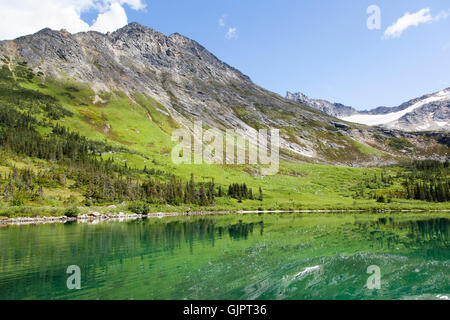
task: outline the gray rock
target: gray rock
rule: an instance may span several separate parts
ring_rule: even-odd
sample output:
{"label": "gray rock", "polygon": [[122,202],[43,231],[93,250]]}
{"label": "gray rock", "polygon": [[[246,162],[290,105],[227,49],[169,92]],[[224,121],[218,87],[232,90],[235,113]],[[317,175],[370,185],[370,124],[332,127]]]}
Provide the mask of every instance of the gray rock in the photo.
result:
{"label": "gray rock", "polygon": [[434,101],[429,103],[425,103],[421,106],[407,113],[395,121],[385,123],[381,125],[387,128],[413,132],[416,131],[450,131],[450,87],[440,92],[430,94],[408,101],[397,107],[380,107],[366,111],[358,111],[352,107],[348,107],[338,103],[331,103],[325,100],[310,99],[305,95],[301,93],[287,93],[286,98],[295,101],[302,103],[309,107],[316,109],[326,114],[339,118],[344,118],[355,115],[387,115],[405,110],[413,106],[414,104],[419,103],[439,94],[447,93],[447,98],[440,101]]}
{"label": "gray rock", "polygon": [[[63,76],[77,82],[87,83],[98,96],[102,92],[123,92],[131,97],[138,93],[157,100],[166,109],[161,113],[168,115],[182,126],[190,128],[193,120],[202,120],[205,126],[221,129],[233,128],[242,130],[242,135],[253,143],[257,141],[257,127],[282,129],[281,148],[298,157],[316,162],[348,165],[353,162],[362,165],[375,164],[379,158],[362,157],[357,153],[344,155],[348,160],[340,162],[339,157],[329,158],[329,154],[318,141],[326,140],[335,147],[336,152],[343,152],[349,138],[364,144],[378,145],[379,150],[384,150],[386,146],[374,138],[374,134],[383,135],[378,130],[364,126],[338,122],[335,116],[354,114],[353,108],[321,101],[315,101],[299,94],[293,101],[266,90],[253,83],[249,77],[220,60],[198,43],[177,33],[168,36],[136,23],[132,23],[112,33],[87,32],[72,34],[67,32],[44,29],[35,34],[8,41],[0,41],[0,56],[6,56],[17,62],[26,61],[35,72],[40,71],[45,75],[61,79]],[[425,144],[418,135],[409,139],[430,148],[441,142],[432,139]],[[317,103],[321,105],[321,113],[307,103]],[[391,154],[400,155],[396,150],[390,150],[386,157],[396,158]],[[345,132],[345,139],[337,135],[336,128],[341,132]],[[445,117],[447,112],[442,112],[435,117]],[[105,133],[112,129],[105,126]],[[413,157],[423,156],[415,153]],[[0,61],[0,66],[6,62]]]}

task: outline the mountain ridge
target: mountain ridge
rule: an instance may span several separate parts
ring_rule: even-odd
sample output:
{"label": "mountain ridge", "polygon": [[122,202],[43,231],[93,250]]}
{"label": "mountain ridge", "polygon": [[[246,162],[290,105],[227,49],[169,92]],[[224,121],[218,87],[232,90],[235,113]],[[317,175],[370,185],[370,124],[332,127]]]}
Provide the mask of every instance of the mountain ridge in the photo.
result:
{"label": "mountain ridge", "polygon": [[[360,111],[354,108],[337,103],[332,103],[328,101],[319,99],[311,99],[301,93],[295,93],[287,92],[286,98],[306,104],[325,113],[339,118],[346,121],[370,125],[380,125],[392,129],[396,129],[406,131],[450,131],[450,87],[440,91],[409,100],[396,107],[387,107],[383,106],[367,110]],[[394,114],[405,110],[415,104],[419,105],[409,112],[402,114],[397,118],[391,121],[387,121],[380,117],[378,119],[369,116],[376,116]],[[433,99],[434,96],[438,96],[442,93],[449,98]],[[438,106],[434,104],[442,101]],[[389,116],[384,118],[390,120]],[[432,99],[428,102],[427,103],[427,99]]]}
{"label": "mountain ridge", "polygon": [[[138,23],[132,23],[114,32],[106,34],[91,31],[73,34],[67,32],[44,29],[32,35],[0,42],[1,64],[12,70],[22,63],[26,63],[28,68],[39,75],[39,81],[43,86],[48,82],[84,84],[92,91],[92,99],[86,103],[91,112],[96,112],[100,101],[106,106],[111,99],[106,97],[125,93],[130,102],[144,108],[149,100],[157,105],[157,109],[182,126],[189,128],[193,121],[201,120],[208,126],[220,129],[234,128],[242,130],[245,137],[254,141],[259,128],[277,128],[281,130],[281,145],[283,157],[290,159],[350,166],[364,166],[398,161],[402,157],[447,159],[447,146],[434,139],[424,136],[349,123],[327,115],[308,105],[286,99],[253,83],[249,77],[220,60],[197,42],[177,33],[168,36]],[[392,147],[391,139],[400,139],[407,146],[414,145],[413,149]],[[103,122],[92,126],[106,132],[110,131]],[[108,107],[101,111],[108,117]]]}

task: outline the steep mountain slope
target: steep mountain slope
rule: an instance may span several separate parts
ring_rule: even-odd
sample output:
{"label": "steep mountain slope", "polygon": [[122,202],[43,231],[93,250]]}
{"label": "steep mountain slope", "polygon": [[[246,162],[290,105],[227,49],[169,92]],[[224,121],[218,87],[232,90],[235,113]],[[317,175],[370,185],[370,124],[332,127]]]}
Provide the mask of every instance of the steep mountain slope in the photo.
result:
{"label": "steep mountain slope", "polygon": [[[281,145],[283,158],[352,166],[362,166],[391,163],[403,158],[425,158],[448,159],[448,142],[445,135],[407,134],[399,131],[368,127],[363,125],[345,123],[303,104],[283,98],[256,85],[246,76],[221,61],[196,42],[177,34],[167,36],[134,22],[111,34],[92,32],[73,34],[45,29],[35,34],[10,41],[0,42],[1,67],[5,67],[17,77],[20,72],[36,74],[23,86],[49,94],[62,95],[72,111],[96,132],[97,140],[101,136],[126,146],[141,143],[139,134],[131,140],[123,134],[127,130],[142,131],[135,123],[120,123],[120,129],[111,125],[111,119],[129,108],[141,108],[147,115],[149,123],[159,129],[155,134],[168,137],[173,130],[181,125],[190,128],[193,120],[203,120],[205,127],[241,129],[246,137],[254,141],[259,128],[277,128],[281,130]],[[64,123],[79,130],[80,125],[68,117]],[[86,93],[82,100],[73,91]]]}
{"label": "steep mountain slope", "polygon": [[379,107],[375,109],[367,111],[358,111],[352,107],[348,107],[335,103],[331,103],[325,100],[319,100],[311,99],[301,93],[297,93],[293,94],[288,92],[286,97],[291,100],[299,102],[321,111],[325,113],[339,118],[345,121],[375,126],[381,126],[391,129],[395,129],[413,132],[416,131],[450,131],[450,88],[438,92],[421,97],[407,102],[397,107],[390,108],[386,107]]}

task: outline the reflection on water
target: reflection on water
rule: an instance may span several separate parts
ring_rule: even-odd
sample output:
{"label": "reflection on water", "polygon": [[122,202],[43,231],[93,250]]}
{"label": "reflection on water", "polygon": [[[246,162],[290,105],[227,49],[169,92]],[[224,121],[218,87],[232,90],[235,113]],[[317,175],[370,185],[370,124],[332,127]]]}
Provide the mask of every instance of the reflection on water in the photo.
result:
{"label": "reflection on water", "polygon": [[[258,223],[244,223],[240,220],[239,223],[234,225],[228,226],[227,228],[231,239],[239,240],[240,239],[247,239],[249,235],[253,234],[254,227],[259,226],[260,230],[259,234],[263,236],[263,232],[264,222],[262,221]],[[219,228],[222,229],[224,228]]]}
{"label": "reflection on water", "polygon": [[449,242],[449,238],[450,226],[449,219],[445,218],[431,218],[419,220],[406,220],[396,219],[392,217],[384,217],[370,222],[359,223],[359,227],[366,232],[371,241],[377,241],[382,246],[390,249],[401,245],[407,248],[414,248],[429,249],[434,247],[439,248],[447,246]]}
{"label": "reflection on water", "polygon": [[409,220],[405,221],[399,221],[391,217],[386,218],[380,218],[372,224],[386,227],[390,226],[394,229],[408,229],[410,237],[423,241],[432,241],[436,240],[442,242],[448,241],[448,237],[450,228],[449,220],[446,218],[431,218],[422,220],[412,221]]}
{"label": "reflection on water", "polygon": [[[185,217],[104,223],[94,225],[78,224],[27,226],[11,226],[0,229],[0,299],[243,299],[340,299],[433,297],[439,294],[450,293],[449,280],[449,217],[427,214],[411,217],[407,215],[374,216],[298,214],[280,214]],[[66,268],[71,265],[78,265],[82,272],[82,290],[69,291],[66,286]],[[380,265],[383,277],[381,290],[368,290],[365,285],[368,276],[366,270],[369,265]]]}

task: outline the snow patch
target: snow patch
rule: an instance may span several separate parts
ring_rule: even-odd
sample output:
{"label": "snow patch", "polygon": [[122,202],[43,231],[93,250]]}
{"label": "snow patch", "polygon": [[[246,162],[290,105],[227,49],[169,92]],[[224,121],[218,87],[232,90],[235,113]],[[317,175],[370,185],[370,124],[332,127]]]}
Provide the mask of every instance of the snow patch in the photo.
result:
{"label": "snow patch", "polygon": [[375,115],[371,115],[359,114],[341,118],[341,119],[345,121],[357,123],[374,126],[379,125],[383,125],[397,120],[416,109],[428,104],[435,102],[449,100],[450,98],[450,91],[443,90],[433,96],[419,101],[415,103],[409,107],[403,110],[386,114]]}

